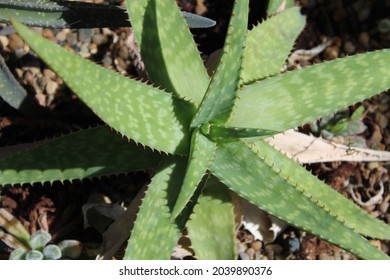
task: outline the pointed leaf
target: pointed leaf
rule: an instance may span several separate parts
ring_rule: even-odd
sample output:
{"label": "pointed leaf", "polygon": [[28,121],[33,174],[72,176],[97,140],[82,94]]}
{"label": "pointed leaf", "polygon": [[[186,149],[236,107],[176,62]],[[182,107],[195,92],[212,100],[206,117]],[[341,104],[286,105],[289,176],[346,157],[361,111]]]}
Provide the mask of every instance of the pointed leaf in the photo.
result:
{"label": "pointed leaf", "polygon": [[119,27],[130,26],[124,7],[109,5],[105,5],[75,1],[34,0],[0,0],[0,22],[7,22],[12,18],[31,26],[35,26],[57,28],[72,28]]}
{"label": "pointed leaf", "polygon": [[265,137],[279,133],[271,130],[266,130],[255,128],[246,128],[228,127],[211,124],[206,124],[201,127],[202,133],[207,136],[216,141],[227,141],[236,140],[242,138]]}
{"label": "pointed leaf", "polygon": [[[7,22],[13,18],[27,25],[33,26],[57,28],[97,28],[108,27],[112,28],[125,27],[129,27],[130,23],[126,11],[126,7],[110,5],[90,3],[77,1],[36,0],[35,0],[0,0],[0,22]],[[215,25],[215,21],[191,13],[183,12],[189,26],[195,28],[205,28]]]}
{"label": "pointed leaf", "polygon": [[99,66],[80,57],[68,51],[36,34],[20,23],[12,22],[19,33],[26,41],[39,55],[68,85],[95,113],[116,130],[137,142],[166,153],[187,153],[189,138],[187,130],[192,109],[190,104],[173,97],[167,93],[135,80],[130,79],[112,71]]}
{"label": "pointed leaf", "polygon": [[389,257],[375,247],[359,234],[337,218],[321,202],[311,198],[304,193],[300,187],[279,175],[280,170],[271,165],[261,158],[241,141],[221,145],[217,152],[215,161],[209,170],[233,190],[253,204],[273,215],[295,226],[312,233],[351,252],[364,259],[389,259]]}
{"label": "pointed leaf", "polygon": [[17,184],[41,182],[60,180],[60,181],[105,176],[139,170],[144,170],[156,167],[161,156],[141,146],[122,138],[106,126],[102,126],[72,133],[55,139],[40,142],[35,146],[26,149],[12,156],[8,156],[4,158],[0,158],[0,184]]}
{"label": "pointed leaf", "polygon": [[190,152],[188,160],[187,167],[182,187],[181,187],[178,198],[172,212],[172,217],[175,218],[179,215],[190,200],[193,195],[211,163],[213,159],[215,152],[216,148],[216,144],[200,133],[197,128],[193,133]]}
{"label": "pointed leaf", "polygon": [[133,28],[139,48],[149,76],[154,83],[175,94],[198,105],[202,99],[209,83],[209,79],[207,73],[188,27],[184,23],[184,19],[176,5],[176,1],[170,0],[161,1],[155,0],[147,0],[135,1],[129,0],[126,1]]}
{"label": "pointed leaf", "polygon": [[369,53],[357,55],[316,65],[276,76],[253,84],[243,88],[236,103],[236,107],[232,118],[228,126],[249,127],[283,131],[306,123],[315,119],[363,100],[390,88],[390,75],[388,75],[388,65],[390,65],[390,50],[382,50]]}
{"label": "pointed leaf", "polygon": [[181,185],[185,170],[184,159],[166,158],[161,164],[157,172],[147,190],[141,206],[128,242],[124,259],[136,259],[140,260],[163,259],[169,259],[180,236],[181,230],[175,222],[171,218],[171,211],[177,190]]}
{"label": "pointed leaf", "polygon": [[211,121],[218,124],[225,124],[229,117],[233,108],[239,84],[239,80],[247,30],[248,14],[249,5],[247,0],[236,0],[233,11],[221,59],[204,98],[191,124],[191,127],[197,127],[203,124]]}
{"label": "pointed leaf", "polygon": [[188,233],[197,259],[210,260],[217,260],[236,259],[235,230],[235,225],[234,206],[229,192],[224,185],[215,178],[212,177],[206,181],[206,186],[198,200],[198,204],[194,207],[194,213],[191,215],[190,220],[187,224]]}
{"label": "pointed leaf", "polygon": [[279,73],[287,58],[291,51],[296,39],[303,29],[305,25],[305,18],[300,12],[299,7],[295,7],[286,10],[266,20],[252,29],[248,33],[243,62],[243,68],[241,75],[244,84],[248,84],[254,81]]}
{"label": "pointed leaf", "polygon": [[264,162],[275,169],[280,171],[279,176],[289,181],[290,184],[294,185],[313,200],[318,201],[324,206],[331,215],[336,216],[346,225],[358,232],[364,235],[380,239],[390,239],[390,226],[370,215],[344,197],[338,194],[334,189],[322,182],[312,175],[298,164],[277,151],[269,145],[261,141],[259,141],[250,145],[250,147],[260,158],[264,158]]}

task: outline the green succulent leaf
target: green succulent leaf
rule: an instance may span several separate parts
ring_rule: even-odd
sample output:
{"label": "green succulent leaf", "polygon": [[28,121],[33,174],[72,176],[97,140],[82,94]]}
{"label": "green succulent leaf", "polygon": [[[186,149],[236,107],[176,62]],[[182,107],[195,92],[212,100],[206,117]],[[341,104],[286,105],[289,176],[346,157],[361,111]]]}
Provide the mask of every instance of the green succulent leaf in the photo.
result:
{"label": "green succulent leaf", "polygon": [[236,259],[235,230],[235,224],[234,207],[230,193],[228,189],[214,177],[210,177],[206,182],[206,185],[201,194],[187,225],[188,233],[197,259],[212,260]]}
{"label": "green succulent leaf", "polygon": [[44,256],[42,252],[37,250],[32,250],[28,252],[27,252],[25,256],[25,259],[28,260],[43,260],[44,258]]}
{"label": "green succulent leaf", "polygon": [[62,255],[60,248],[57,245],[51,244],[47,246],[43,249],[43,254],[45,259],[57,260],[61,259]]}
{"label": "green succulent leaf", "polygon": [[233,9],[233,11],[228,30],[228,34],[226,38],[222,56],[216,71],[212,79],[202,102],[191,124],[191,127],[197,127],[206,123],[212,122],[217,124],[224,125],[228,119],[233,108],[239,84],[239,75],[241,68],[247,30],[249,4],[248,0],[236,0]]}
{"label": "green succulent leaf", "polygon": [[332,214],[321,202],[306,196],[303,190],[288,179],[283,178],[279,173],[281,172],[273,165],[269,166],[264,158],[263,159],[241,141],[221,145],[217,151],[216,158],[210,169],[213,173],[235,192],[260,208],[273,215],[297,227],[314,234],[351,252],[364,259],[389,259],[389,257],[375,247],[366,239]]}
{"label": "green succulent leaf", "polygon": [[151,182],[146,192],[127,245],[124,259],[137,259],[141,260],[162,259],[169,259],[178,240],[181,234],[181,230],[176,222],[172,220],[171,213],[174,202],[177,198],[177,190],[181,186],[185,172],[185,160],[182,158],[174,158],[170,157],[163,160]]}
{"label": "green succulent leaf", "polygon": [[[0,0],[0,22],[7,22],[13,18],[27,25],[33,26],[57,28],[98,28],[107,27],[114,28],[130,26],[130,22],[126,13],[126,8],[121,6],[96,4],[77,1],[38,0]],[[187,19],[187,23],[190,27],[199,28],[204,28],[213,26],[215,22],[211,20],[194,14],[183,12],[184,17]]]}
{"label": "green succulent leaf", "polygon": [[101,126],[68,134],[61,137],[40,142],[36,146],[20,151],[14,155],[0,158],[0,184],[17,184],[53,181],[57,180],[61,181],[105,176],[155,168],[162,156],[133,142],[129,142],[118,135],[106,126]]}
{"label": "green succulent leaf", "polygon": [[172,218],[176,218],[182,211],[188,203],[193,195],[211,163],[213,159],[215,153],[216,147],[216,143],[211,141],[206,137],[200,133],[200,132],[197,128],[193,133],[190,152],[185,175],[183,183],[179,193],[178,198],[172,211]]}
{"label": "green succulent leaf", "polygon": [[290,184],[295,185],[297,189],[301,190],[304,195],[311,198],[311,200],[316,201],[324,207],[328,211],[330,215],[335,216],[347,226],[364,235],[374,238],[390,240],[390,226],[368,214],[359,207],[338,193],[329,186],[319,180],[295,162],[262,141],[259,141],[248,146],[260,157],[264,159],[264,163],[279,171],[279,176],[287,180]]}
{"label": "green succulent leaf", "polygon": [[14,26],[22,37],[30,46],[67,84],[91,109],[109,125],[122,134],[137,142],[157,150],[172,153],[187,154],[189,138],[188,129],[193,105],[174,97],[170,94],[136,80],[130,79],[110,70],[99,66],[76,55],[45,39],[18,22],[13,21]]}
{"label": "green succulent leaf", "polygon": [[269,78],[250,85],[243,88],[239,95],[233,115],[227,126],[248,127],[283,131],[309,122],[320,117],[344,108],[359,101],[366,99],[383,91],[390,87],[390,75],[388,75],[388,65],[390,65],[390,50],[380,50],[323,63]]}
{"label": "green succulent leaf", "polygon": [[300,12],[299,7],[295,7],[286,10],[266,20],[249,31],[247,36],[246,45],[243,62],[243,69],[241,75],[243,84],[248,84],[254,81],[262,79],[279,73],[287,58],[294,44],[296,39],[303,29],[305,25],[305,18]]}
{"label": "green succulent leaf", "polygon": [[10,253],[9,258],[9,260],[25,260],[26,258],[26,252],[25,250],[21,248],[18,248],[14,250]]}
{"label": "green succulent leaf", "polygon": [[198,105],[201,101],[206,91],[209,82],[209,78],[193,39],[192,35],[187,27],[184,23],[184,19],[177,6],[176,1],[170,0],[161,1],[155,0],[147,0],[137,1],[127,0],[127,5],[138,45],[149,76],[154,83],[175,94]]}
{"label": "green succulent leaf", "polygon": [[30,244],[32,249],[42,251],[45,246],[50,242],[52,238],[51,234],[45,231],[39,230],[37,231],[31,235],[30,240]]}
{"label": "green succulent leaf", "polygon": [[281,11],[279,10],[283,10],[287,8],[295,6],[294,5],[295,0],[269,0],[267,11],[267,14],[271,14],[276,13]]}
{"label": "green succulent leaf", "polygon": [[211,124],[206,124],[201,127],[202,133],[215,141],[228,141],[237,140],[243,138],[263,137],[267,137],[273,135],[279,132],[274,131],[255,128],[246,128],[228,127]]}

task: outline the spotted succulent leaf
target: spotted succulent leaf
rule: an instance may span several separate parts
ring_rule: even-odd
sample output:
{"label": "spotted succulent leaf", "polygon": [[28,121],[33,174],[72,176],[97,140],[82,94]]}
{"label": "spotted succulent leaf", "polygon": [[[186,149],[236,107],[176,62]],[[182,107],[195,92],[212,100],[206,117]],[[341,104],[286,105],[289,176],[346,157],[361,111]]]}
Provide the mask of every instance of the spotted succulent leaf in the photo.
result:
{"label": "spotted succulent leaf", "polygon": [[175,97],[168,93],[138,81],[123,76],[111,70],[101,67],[74,54],[40,36],[18,22],[12,21],[18,32],[29,45],[99,117],[116,130],[130,139],[154,149],[168,153],[187,154],[189,135],[187,129],[193,109],[192,105]]}
{"label": "spotted succulent leaf", "polygon": [[57,180],[62,181],[95,177],[108,176],[114,174],[127,173],[131,171],[151,169],[156,167],[162,156],[133,142],[129,142],[112,131],[106,126],[101,126],[68,134],[61,137],[37,143],[38,144],[13,155],[5,157],[0,159],[0,184],[19,184],[41,182],[39,183],[50,182]]}
{"label": "spotted succulent leaf", "polygon": [[297,37],[303,29],[305,25],[305,18],[300,12],[299,7],[293,7],[271,17],[255,27],[248,32],[243,62],[243,69],[241,73],[242,81],[245,85],[254,81],[262,79],[279,73],[287,58],[294,44]]}
{"label": "spotted succulent leaf", "polygon": [[164,259],[169,259],[178,240],[180,238],[181,230],[175,221],[171,219],[171,212],[177,195],[176,190],[180,188],[185,172],[185,162],[183,158],[177,160],[171,157],[162,161],[146,192],[127,245],[124,259],[137,259],[141,260]]}
{"label": "spotted succulent leaf", "polygon": [[388,73],[388,65],[390,65],[390,50],[381,50],[336,60],[293,71],[269,78],[252,84],[243,88],[239,95],[233,115],[227,126],[248,127],[284,131],[314,120],[328,114],[375,95],[389,88],[390,80]]}
{"label": "spotted succulent leaf", "polygon": [[237,140],[243,138],[250,138],[267,137],[273,135],[279,132],[274,131],[255,128],[246,128],[228,127],[211,124],[206,124],[201,127],[202,133],[215,141],[228,141]]}
{"label": "spotted succulent leaf", "polygon": [[206,185],[201,194],[187,225],[188,234],[191,241],[191,246],[194,250],[196,259],[213,260],[236,259],[235,230],[235,224],[234,207],[231,195],[228,189],[214,177],[210,177],[206,182]]}
{"label": "spotted succulent leaf", "polygon": [[184,23],[184,19],[178,8],[176,1],[170,0],[163,1],[153,0],[149,1],[147,0],[137,1],[127,0],[127,5],[130,17],[133,23],[133,28],[138,45],[150,79],[156,84],[171,92],[175,93],[185,99],[193,102],[197,105],[201,102],[209,83],[209,78],[193,39],[192,35],[187,27]]}
{"label": "spotted succulent leaf", "polygon": [[[119,6],[73,1],[39,0],[0,0],[0,22],[7,22],[13,18],[27,25],[34,26],[56,28],[97,28],[108,27],[112,28],[119,27],[129,27],[130,23],[126,11],[125,7]],[[184,17],[187,19],[187,23],[190,27],[199,28],[204,28],[213,26],[215,22],[209,19],[194,14],[183,12]]]}
{"label": "spotted succulent leaf", "polygon": [[248,12],[249,6],[248,0],[236,0],[234,5],[231,19],[229,24],[228,33],[226,38],[222,56],[216,71],[210,83],[209,87],[195,116],[192,121],[191,125],[193,128],[211,122],[224,125],[229,117],[233,108],[239,84],[239,74],[241,70],[242,58],[244,50],[246,33],[247,33]]}
{"label": "spotted succulent leaf", "polygon": [[328,211],[330,215],[335,216],[347,226],[364,235],[374,238],[390,240],[390,227],[380,220],[373,217],[346,198],[338,193],[329,186],[322,182],[295,162],[282,154],[269,145],[260,140],[248,146],[260,157],[264,159],[264,163],[279,171],[278,173],[280,177],[286,180],[291,184],[296,186],[305,196],[310,197],[311,200],[316,201],[324,207]]}
{"label": "spotted succulent leaf", "polygon": [[197,187],[201,181],[212,161],[215,153],[216,147],[216,143],[211,141],[201,133],[197,128],[193,133],[191,143],[191,147],[188,160],[186,172],[182,186],[179,193],[178,198],[172,211],[172,218],[176,218],[180,214],[184,208],[188,203],[196,190]]}
{"label": "spotted succulent leaf", "polygon": [[286,179],[279,175],[279,170],[273,166],[269,166],[264,159],[240,141],[236,142],[222,144],[217,151],[215,160],[210,169],[219,179],[239,195],[258,207],[275,216],[297,227],[314,234],[351,252],[364,259],[389,259],[389,257],[374,246],[366,239],[332,214],[320,201],[315,201],[305,195],[303,191],[288,179]]}

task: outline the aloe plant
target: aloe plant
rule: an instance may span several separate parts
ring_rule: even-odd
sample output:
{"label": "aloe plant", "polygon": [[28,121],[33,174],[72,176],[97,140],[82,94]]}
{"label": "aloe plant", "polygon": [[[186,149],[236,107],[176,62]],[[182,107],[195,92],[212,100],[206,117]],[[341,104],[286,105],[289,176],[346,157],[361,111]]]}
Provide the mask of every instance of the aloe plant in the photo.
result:
{"label": "aloe plant", "polygon": [[152,85],[126,77],[90,62],[44,39],[20,23],[13,21],[13,25],[28,44],[106,124],[39,143],[33,147],[0,160],[0,184],[16,184],[70,180],[96,177],[145,169],[155,169],[155,174],[145,194],[127,244],[125,259],[169,259],[173,249],[185,228],[198,259],[217,259],[236,258],[234,239],[234,196],[238,195],[260,208],[298,228],[314,234],[349,251],[363,259],[389,259],[387,255],[372,245],[364,236],[381,239],[390,239],[390,226],[374,218],[265,142],[264,138],[308,122],[384,91],[390,87],[390,78],[387,74],[390,61],[390,52],[385,50],[353,56],[281,74],[278,73],[306,21],[297,7],[288,8],[247,31],[248,0],[235,1],[234,7],[221,59],[212,77],[208,76],[184,19],[174,1],[128,0],[127,7],[133,29]]}

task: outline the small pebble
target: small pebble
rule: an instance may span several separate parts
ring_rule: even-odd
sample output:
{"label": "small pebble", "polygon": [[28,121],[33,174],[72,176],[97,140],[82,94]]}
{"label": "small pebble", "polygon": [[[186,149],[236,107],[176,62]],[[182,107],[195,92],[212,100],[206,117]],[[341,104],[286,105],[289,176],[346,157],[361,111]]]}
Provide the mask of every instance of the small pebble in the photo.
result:
{"label": "small pebble", "polygon": [[61,42],[64,42],[66,39],[66,32],[63,30],[62,30],[56,34],[56,39]]}
{"label": "small pebble", "polygon": [[332,47],[329,47],[325,50],[324,55],[325,60],[332,60],[338,58],[339,54],[339,48],[335,46],[330,46]]}
{"label": "small pebble", "polygon": [[9,44],[9,38],[8,40],[7,36],[0,36],[0,45],[2,48],[6,48]]}
{"label": "small pebble", "polygon": [[12,34],[8,36],[9,42],[9,46],[12,51],[23,48],[24,44],[23,40],[21,39],[19,35],[15,34]]}
{"label": "small pebble", "polygon": [[359,34],[359,38],[358,39],[360,44],[366,48],[369,48],[370,38],[369,34],[367,32],[363,32]]}
{"label": "small pebble", "polygon": [[46,90],[47,94],[52,95],[54,95],[56,92],[58,88],[58,84],[55,82],[51,80],[49,80],[46,85]]}
{"label": "small pebble", "polygon": [[334,256],[332,256],[327,253],[323,253],[325,252],[319,254],[319,260],[335,260]]}
{"label": "small pebble", "polygon": [[47,78],[48,79],[53,79],[56,75],[51,69],[45,68],[43,71],[43,76]]}
{"label": "small pebble", "polygon": [[92,54],[96,54],[98,51],[97,45],[95,43],[91,43],[89,46],[89,52]]}
{"label": "small pebble", "polygon": [[120,49],[119,47],[118,53],[119,57],[123,59],[123,60],[127,60],[129,56],[129,54],[128,49],[124,46],[120,46]]}
{"label": "small pebble", "polygon": [[376,112],[375,117],[375,119],[377,123],[380,127],[380,129],[381,127],[384,131],[388,125],[388,121],[389,121],[387,117],[383,114],[380,112]]}
{"label": "small pebble", "polygon": [[107,37],[102,34],[98,33],[98,34],[93,35],[92,39],[93,43],[97,44],[95,45],[100,45],[106,43],[107,41]]}
{"label": "small pebble", "polygon": [[262,246],[262,242],[261,242],[257,240],[251,243],[251,248],[252,248],[256,251],[257,251],[261,250]]}
{"label": "small pebble", "polygon": [[119,57],[115,59],[115,63],[118,68],[118,70],[123,71],[125,71],[127,68],[126,62],[120,57]]}
{"label": "small pebble", "polygon": [[247,254],[250,260],[254,260],[255,258],[255,250],[252,248],[248,248],[245,253]]}
{"label": "small pebble", "polygon": [[350,54],[354,53],[356,51],[356,47],[355,46],[352,42],[348,41],[344,43],[344,48],[347,53]]}
{"label": "small pebble", "polygon": [[66,40],[69,45],[72,46],[76,44],[77,44],[77,34],[73,33],[74,32],[69,32],[66,37]]}
{"label": "small pebble", "polygon": [[54,42],[56,42],[56,39],[52,30],[48,28],[44,28],[42,32],[42,36]]}

